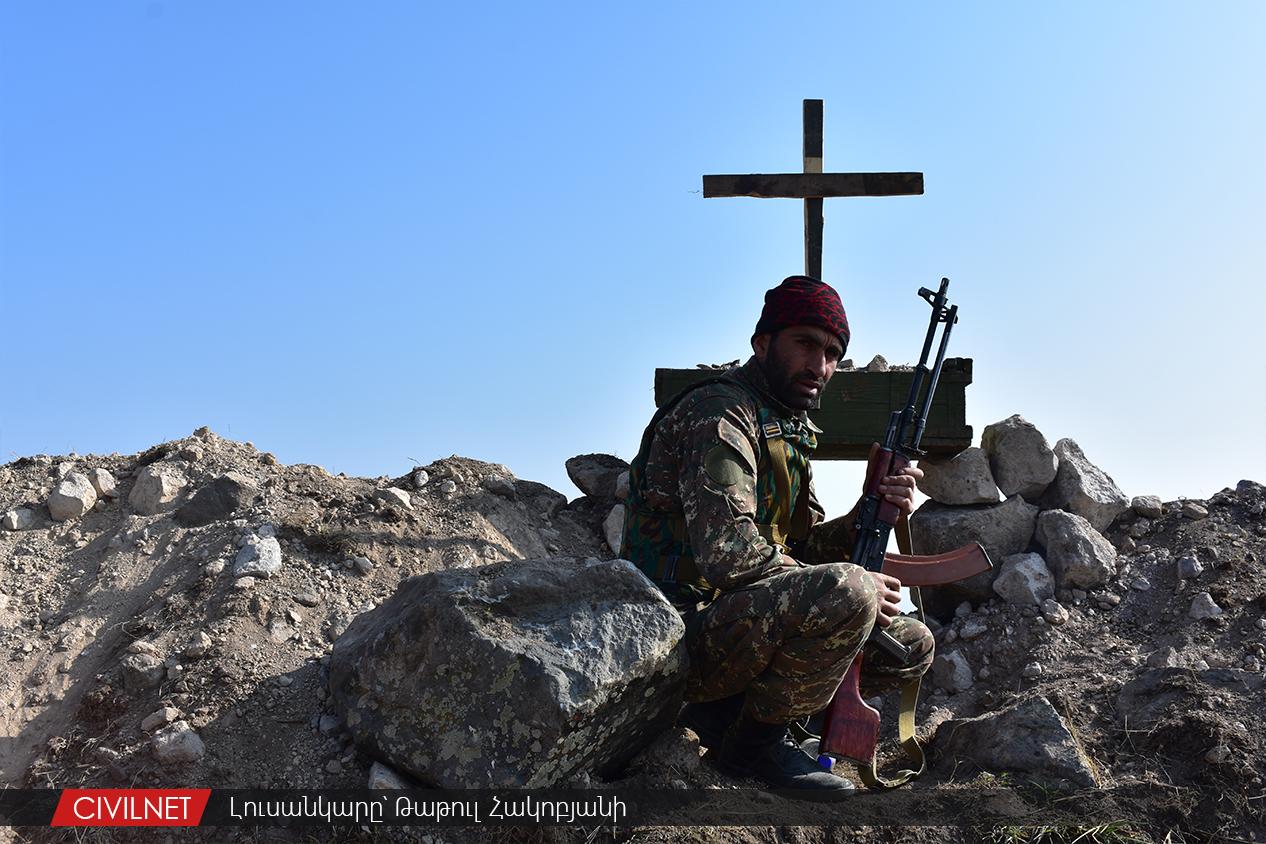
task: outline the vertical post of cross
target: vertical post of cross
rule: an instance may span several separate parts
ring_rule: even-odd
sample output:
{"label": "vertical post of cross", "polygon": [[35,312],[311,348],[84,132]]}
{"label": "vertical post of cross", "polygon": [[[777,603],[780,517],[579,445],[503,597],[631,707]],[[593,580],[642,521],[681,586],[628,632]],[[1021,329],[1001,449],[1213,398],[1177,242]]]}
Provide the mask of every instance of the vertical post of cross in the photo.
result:
{"label": "vertical post of cross", "polygon": [[[823,174],[823,99],[804,99],[803,104],[803,173]],[[823,197],[809,197],[804,199],[805,263],[805,275],[819,280],[822,276],[823,212]]]}

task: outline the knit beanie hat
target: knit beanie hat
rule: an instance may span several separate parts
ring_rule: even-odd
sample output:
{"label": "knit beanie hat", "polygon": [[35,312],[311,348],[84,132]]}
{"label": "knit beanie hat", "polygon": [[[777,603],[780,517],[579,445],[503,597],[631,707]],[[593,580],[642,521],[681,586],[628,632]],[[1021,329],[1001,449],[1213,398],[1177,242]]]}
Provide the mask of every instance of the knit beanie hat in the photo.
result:
{"label": "knit beanie hat", "polygon": [[830,286],[819,280],[805,276],[791,276],[765,294],[765,303],[753,336],[765,333],[772,333],[783,328],[798,325],[812,325],[836,334],[846,350],[850,337],[850,333],[845,311],[838,293]]}

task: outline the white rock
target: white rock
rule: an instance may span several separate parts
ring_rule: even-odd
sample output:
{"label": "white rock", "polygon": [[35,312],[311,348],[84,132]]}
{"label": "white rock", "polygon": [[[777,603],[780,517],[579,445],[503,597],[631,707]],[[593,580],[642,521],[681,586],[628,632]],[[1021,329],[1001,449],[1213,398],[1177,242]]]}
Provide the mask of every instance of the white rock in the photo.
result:
{"label": "white rock", "polygon": [[282,552],[276,537],[256,537],[252,536],[238,553],[235,560],[234,573],[235,577],[269,577],[279,571],[282,565]]}
{"label": "white rock", "polygon": [[28,508],[16,508],[5,513],[2,522],[4,528],[11,531],[26,530],[32,527],[36,521],[36,512]]}
{"label": "white rock", "polygon": [[950,505],[994,504],[1000,501],[998,488],[994,481],[987,457],[981,448],[966,448],[950,459],[942,461],[925,459],[919,461],[919,467],[925,473],[918,485],[919,490],[938,503]]}
{"label": "white rock", "polygon": [[1048,510],[1039,514],[1035,536],[1037,541],[1046,551],[1044,557],[1056,581],[1057,588],[1081,587],[1092,588],[1104,585],[1116,573],[1117,553],[1110,543],[1083,517],[1060,510]]}
{"label": "white rock", "polygon": [[985,427],[982,434],[981,447],[990,464],[992,476],[1003,493],[1009,497],[1018,494],[1030,502],[1036,501],[1056,477],[1058,460],[1043,434],[1032,424],[1017,414]]}
{"label": "white rock", "polygon": [[201,759],[205,752],[205,745],[198,735],[185,720],[180,720],[157,732],[153,738],[153,748],[155,756],[160,763],[169,765],[195,762]]}
{"label": "white rock", "polygon": [[1003,559],[999,573],[992,585],[993,590],[1010,604],[1023,605],[1041,605],[1044,600],[1054,597],[1054,580],[1042,556],[1036,553],[1022,553],[1009,556]]}
{"label": "white rock", "polygon": [[70,472],[58,482],[47,500],[47,505],[53,520],[62,521],[79,518],[90,510],[97,503],[97,494],[92,483],[86,475],[76,472]]}
{"label": "white rock", "polygon": [[627,498],[629,490],[629,480],[630,474],[627,470],[618,475],[616,481],[615,496],[622,501]]}
{"label": "white rock", "polygon": [[378,499],[386,503],[391,504],[407,509],[412,509],[411,500],[409,494],[405,491],[401,489],[393,487],[388,488],[376,491]]}
{"label": "white rock", "polygon": [[137,475],[128,499],[130,506],[138,513],[144,515],[153,515],[162,511],[175,501],[187,483],[185,476],[173,467],[155,464],[150,464],[142,469]]}
{"label": "white rock", "polygon": [[1067,609],[1062,605],[1052,598],[1043,601],[1041,606],[1042,616],[1045,621],[1053,626],[1059,626],[1065,624],[1069,619],[1069,615]]}
{"label": "white rock", "polygon": [[1193,600],[1190,607],[1188,615],[1194,619],[1204,619],[1216,617],[1222,615],[1223,611],[1208,592],[1200,592]]}
{"label": "white rock", "polygon": [[1130,508],[1130,501],[1105,472],[1088,460],[1076,442],[1067,437],[1058,441],[1054,450],[1059,462],[1057,475],[1042,500],[1042,507],[1063,510],[1078,515],[1085,519],[1098,531],[1102,532],[1122,513]]}
{"label": "white rock", "polygon": [[457,486],[455,482],[450,479],[445,479],[440,485],[440,491],[443,495],[448,496],[453,494],[456,492]]}
{"label": "white rock", "polygon": [[389,790],[408,789],[409,785],[394,770],[379,762],[374,762],[371,766],[369,773],[367,787],[371,789],[382,789]]}
{"label": "white rock", "polygon": [[109,471],[102,468],[95,468],[88,471],[87,475],[94,489],[99,497],[110,498],[117,497],[116,481],[113,475]]}
{"label": "white rock", "polygon": [[1193,501],[1184,501],[1181,510],[1183,516],[1189,519],[1196,520],[1204,519],[1209,515],[1208,510],[1205,506]]}
{"label": "white rock", "polygon": [[1036,661],[1026,664],[1022,671],[1022,676],[1025,678],[1035,678],[1042,675],[1044,670],[1042,664]]}
{"label": "white rock", "polygon": [[1163,514],[1163,506],[1159,496],[1136,496],[1131,501],[1131,506],[1135,513],[1143,517],[1153,519],[1160,518]]}
{"label": "white rock", "polygon": [[205,656],[213,645],[213,641],[209,635],[203,631],[199,631],[191,640],[182,653],[186,658],[197,659]]}
{"label": "white rock", "polygon": [[617,504],[612,509],[603,522],[604,536],[609,546],[618,557],[623,551],[622,544],[626,514],[624,504]]}
{"label": "white rock", "polygon": [[146,732],[152,731],[159,727],[172,722],[179,718],[181,713],[176,709],[172,707],[164,707],[148,715],[141,723],[141,729]]}
{"label": "white rock", "polygon": [[412,482],[416,490],[421,490],[429,481],[429,475],[425,470],[419,469],[412,474]]}
{"label": "white rock", "polygon": [[935,657],[932,668],[933,676],[937,685],[951,692],[962,692],[970,688],[972,684],[972,674],[970,666],[964,654],[957,649],[946,654],[939,654]]}

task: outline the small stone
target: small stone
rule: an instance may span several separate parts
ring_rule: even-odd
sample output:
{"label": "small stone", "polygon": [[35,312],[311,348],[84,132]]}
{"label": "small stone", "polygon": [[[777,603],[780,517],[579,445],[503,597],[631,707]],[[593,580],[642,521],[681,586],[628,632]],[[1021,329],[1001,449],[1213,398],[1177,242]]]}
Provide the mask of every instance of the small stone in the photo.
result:
{"label": "small stone", "polygon": [[318,730],[322,735],[329,736],[337,732],[342,726],[343,722],[341,718],[335,715],[326,713],[320,716],[318,723]]}
{"label": "small stone", "polygon": [[336,758],[326,763],[324,770],[328,773],[333,774],[337,774],[342,772],[343,768],[342,764]]}
{"label": "small stone", "polygon": [[255,531],[256,535],[262,538],[276,537],[276,528],[271,524],[263,524]]}
{"label": "small stone", "polygon": [[959,637],[964,640],[971,640],[977,638],[987,632],[988,628],[986,623],[980,618],[974,617],[968,619],[962,626],[959,632]]}
{"label": "small stone", "polygon": [[440,485],[440,492],[446,496],[451,496],[456,492],[457,486],[455,482],[450,479],[445,479]]}
{"label": "small stone", "polygon": [[955,617],[962,618],[971,614],[972,610],[971,602],[963,601],[955,608]]}
{"label": "small stone", "polygon": [[408,789],[409,785],[397,772],[380,762],[374,762],[370,768],[367,787],[371,789],[397,790]]}
{"label": "small stone", "polygon": [[1146,666],[1154,668],[1163,668],[1176,667],[1178,664],[1177,651],[1172,647],[1167,646],[1159,649],[1148,656],[1146,662]]}
{"label": "small stone", "polygon": [[211,637],[204,631],[198,631],[191,640],[182,653],[186,658],[197,659],[204,657],[209,651],[213,644]]}
{"label": "small stone", "polygon": [[1232,755],[1230,750],[1226,745],[1218,744],[1207,752],[1204,757],[1205,762],[1211,764],[1219,764],[1228,760]]}
{"label": "small stone", "polygon": [[159,762],[165,764],[178,764],[195,762],[201,759],[205,752],[205,745],[197,734],[186,721],[180,720],[156,733],[153,739],[153,747],[154,753]]}
{"label": "small stone", "polygon": [[302,621],[302,615],[293,609],[286,609],[286,617],[292,624],[299,625]]}
{"label": "small stone", "polygon": [[1186,518],[1194,520],[1199,520],[1208,517],[1209,513],[1206,507],[1194,501],[1184,501],[1182,504],[1181,513]]}
{"label": "small stone", "polygon": [[226,567],[226,562],[220,558],[208,564],[204,569],[205,575],[213,577],[222,573]]}
{"label": "small stone", "polygon": [[1201,592],[1193,599],[1188,613],[1189,617],[1199,620],[1211,618],[1222,615],[1223,611],[1208,592]]}
{"label": "small stone", "polygon": [[[1147,591],[1151,589],[1150,581],[1144,576],[1140,576],[1131,581],[1131,588],[1138,591]],[[1118,595],[1117,601],[1118,603],[1120,599]]]}
{"label": "small stone", "polygon": [[608,514],[603,523],[604,537],[613,553],[620,555],[623,550],[623,538],[626,515],[625,505],[621,503],[614,506]]}
{"label": "small stone", "polygon": [[250,576],[267,578],[280,571],[282,564],[282,554],[280,545],[275,537],[256,537],[252,536],[238,553],[235,561],[234,574],[239,577]]}
{"label": "small stone", "polygon": [[875,355],[869,363],[863,368],[868,372],[889,372],[889,365],[885,358],[881,355]]}
{"label": "small stone", "polygon": [[5,529],[13,531],[26,530],[34,526],[36,519],[36,513],[32,510],[28,508],[16,508],[5,513],[2,524]]}
{"label": "small stone", "polygon": [[962,692],[970,688],[972,684],[972,674],[970,666],[964,654],[959,649],[945,654],[939,654],[935,657],[932,668],[933,678],[938,686],[950,692]]}
{"label": "small stone", "polygon": [[1026,664],[1022,671],[1022,676],[1027,679],[1035,678],[1042,675],[1044,671],[1043,666],[1038,662],[1034,661]]}
{"label": "small stone", "polygon": [[292,596],[294,601],[306,607],[316,607],[320,602],[320,598],[316,593],[309,591],[297,592]]}
{"label": "small stone", "polygon": [[1131,502],[1131,507],[1136,514],[1143,517],[1151,519],[1156,519],[1161,517],[1163,513],[1163,507],[1160,498],[1156,496],[1135,496]]}
{"label": "small stone", "polygon": [[163,681],[165,674],[165,666],[163,660],[154,654],[146,653],[136,653],[126,657],[120,662],[125,689],[142,690],[155,687]]}
{"label": "small stone", "polygon": [[355,555],[349,558],[353,568],[361,575],[367,575],[374,569],[374,563],[365,556]]}
{"label": "small stone", "polygon": [[378,499],[387,504],[396,506],[406,509],[412,509],[411,500],[409,494],[405,491],[401,489],[393,487],[378,490],[376,494]]}
{"label": "small stone", "polygon": [[[1108,592],[1101,597],[1100,600],[1101,605],[1105,607],[1114,607],[1120,604],[1122,600],[1121,596],[1111,592]],[[1150,589],[1150,583],[1145,587]],[[1145,582],[1146,584],[1145,578],[1139,578]],[[1140,588],[1136,586],[1133,588]]]}
{"label": "small stone", "polygon": [[420,490],[429,482],[429,475],[425,470],[419,469],[412,474],[411,479],[413,485],[415,489]]}
{"label": "small stone", "polygon": [[261,462],[265,465],[273,466],[278,464],[278,459],[271,452],[265,452],[260,455]]}
{"label": "small stone", "polygon": [[1146,536],[1151,528],[1151,523],[1148,519],[1142,518],[1133,523],[1128,529],[1128,535],[1133,538],[1137,539]]}
{"label": "small stone", "polygon": [[246,590],[252,588],[256,582],[256,578],[249,576],[244,576],[236,579],[233,585],[233,588],[239,590]]}
{"label": "small stone", "polygon": [[1176,562],[1177,574],[1180,579],[1188,579],[1196,577],[1203,572],[1204,568],[1194,553],[1189,552],[1177,558]]}
{"label": "small stone", "polygon": [[629,491],[629,471],[626,470],[617,476],[615,490],[615,497],[622,501],[627,498]]}
{"label": "small stone", "polygon": [[1266,631],[1266,618],[1257,618],[1254,623],[1257,629],[1261,630]]}
{"label": "small stone", "polygon": [[279,677],[277,681],[279,686],[284,687],[289,687],[293,682],[293,678],[287,675],[282,675],[284,676]]}
{"label": "small stone", "polygon": [[159,727],[177,720],[181,714],[178,710],[172,707],[164,707],[147,716],[141,723],[141,729],[146,732],[150,732]]}
{"label": "small stone", "polygon": [[1084,590],[1077,588],[1071,590],[1072,597],[1074,601],[1084,601],[1086,598],[1088,593]]}
{"label": "small stone", "polygon": [[1049,624],[1053,626],[1059,626],[1065,624],[1069,619],[1069,615],[1067,609],[1062,605],[1053,599],[1046,599],[1041,606],[1042,615],[1043,619]]}
{"label": "small stone", "polygon": [[137,475],[132,489],[128,497],[129,504],[140,515],[153,515],[162,511],[177,499],[181,491],[187,484],[187,480],[183,474],[171,466],[151,464],[144,467]]}

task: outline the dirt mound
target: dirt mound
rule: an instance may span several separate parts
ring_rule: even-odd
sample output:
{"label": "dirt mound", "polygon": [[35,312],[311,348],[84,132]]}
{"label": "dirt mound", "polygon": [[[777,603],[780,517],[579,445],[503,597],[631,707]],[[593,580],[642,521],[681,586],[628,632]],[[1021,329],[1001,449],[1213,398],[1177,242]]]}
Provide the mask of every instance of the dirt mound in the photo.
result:
{"label": "dirt mound", "polygon": [[[610,502],[584,497],[573,502],[543,485],[516,479],[504,467],[454,456],[393,478],[348,478],[311,465],[281,465],[270,455],[200,428],[193,436],[157,446],[138,456],[27,456],[0,468],[0,514],[24,508],[23,528],[0,533],[0,649],[9,659],[0,681],[0,776],[12,786],[363,787],[372,761],[351,745],[329,701],[326,672],[330,646],[352,618],[392,595],[403,576],[506,559],[566,555],[611,557],[600,528]],[[1266,693],[1262,692],[1266,658],[1266,489],[1244,481],[1204,502],[1169,502],[1154,520],[1126,513],[1106,533],[1121,553],[1119,574],[1101,591],[1061,593],[1054,625],[1037,609],[990,600],[936,629],[939,647],[961,650],[973,673],[966,691],[924,690],[918,722],[932,749],[933,769],[908,792],[948,798],[969,815],[983,785],[1011,787],[1037,812],[1063,798],[1008,774],[976,770],[936,754],[938,725],[1042,695],[1065,717],[1105,789],[1131,795],[1117,806],[1135,840],[1266,840]],[[694,734],[674,728],[631,765],[622,783],[661,788],[735,788],[702,760]],[[118,483],[113,497],[103,493],[84,515],[59,523],[46,505],[61,478],[106,469]],[[756,827],[718,830],[620,830],[618,838],[646,840],[769,840],[773,830]],[[181,508],[230,472],[240,500],[207,495],[204,506],[234,509],[210,520]],[[170,502],[150,488],[141,515],[130,499],[142,477],[158,475],[185,482]],[[899,834],[910,840],[981,840],[978,830],[926,829]],[[851,841],[898,840],[877,827],[854,830]],[[786,833],[799,841],[829,840],[829,833],[803,828]],[[461,840],[467,833],[446,831],[430,839]],[[884,722],[895,723],[894,700],[887,700]]]}

